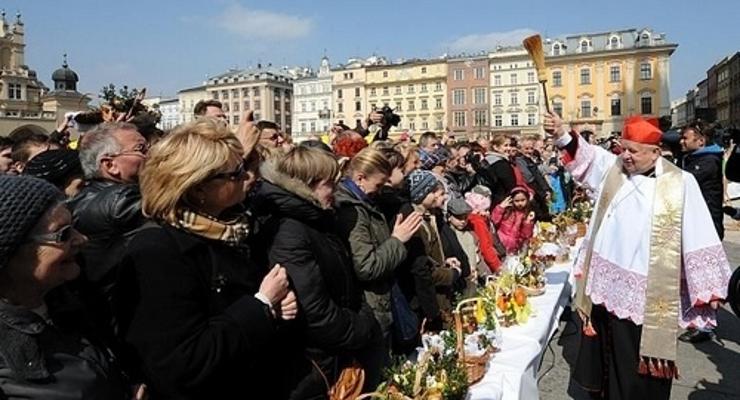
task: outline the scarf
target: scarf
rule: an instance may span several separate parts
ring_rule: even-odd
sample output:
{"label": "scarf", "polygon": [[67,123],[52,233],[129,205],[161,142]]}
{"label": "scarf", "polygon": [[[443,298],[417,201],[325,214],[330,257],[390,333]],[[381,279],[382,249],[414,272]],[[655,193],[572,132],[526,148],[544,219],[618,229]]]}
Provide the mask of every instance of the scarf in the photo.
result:
{"label": "scarf", "polygon": [[340,184],[350,191],[357,199],[370,204],[373,204],[372,200],[353,180],[347,177],[345,177],[340,180]]}
{"label": "scarf", "polygon": [[249,233],[249,226],[245,217],[239,217],[229,221],[221,221],[209,216],[202,215],[188,209],[179,209],[169,218],[167,222],[176,228],[184,230],[198,236],[213,240],[224,241],[227,245],[236,247],[241,244],[246,240]]}
{"label": "scarf", "polygon": [[[683,195],[683,185],[681,169],[661,158],[659,162],[663,172],[657,176],[649,247],[649,264],[647,280],[646,299],[639,353],[641,359],[637,371],[641,374],[661,378],[678,378],[678,371],[675,363],[677,356],[677,323],[680,306],[681,246]],[[576,291],[575,305],[584,315],[589,316],[592,308],[592,301],[585,292],[590,264],[593,252],[593,244],[605,214],[615,196],[625,181],[621,161],[618,160],[607,173],[604,185],[594,213],[594,219],[584,259],[582,279],[577,286]]]}

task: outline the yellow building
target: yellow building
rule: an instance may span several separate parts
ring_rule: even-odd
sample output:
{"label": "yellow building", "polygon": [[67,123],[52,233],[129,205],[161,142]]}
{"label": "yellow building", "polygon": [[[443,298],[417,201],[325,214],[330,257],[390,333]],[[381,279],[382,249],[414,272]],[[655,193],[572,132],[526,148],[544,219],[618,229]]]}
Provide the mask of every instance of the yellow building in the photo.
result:
{"label": "yellow building", "polygon": [[548,94],[552,109],[572,124],[588,124],[593,126],[597,135],[604,136],[622,131],[624,118],[634,115],[643,115],[647,117],[658,117],[670,115],[669,81],[670,77],[670,57],[678,46],[667,42],[665,36],[648,29],[630,29],[619,31],[581,34],[569,36],[564,39],[547,39],[544,45],[547,56],[548,74]]}
{"label": "yellow building", "polygon": [[413,60],[396,64],[367,66],[366,71],[365,86],[367,110],[380,109],[386,104],[395,110],[401,117],[400,125],[390,133],[408,130],[411,134],[429,131],[440,133],[446,131],[447,117],[447,79],[448,69],[446,59],[431,59],[427,60]]}
{"label": "yellow building", "polygon": [[331,70],[332,78],[332,108],[333,115],[328,116],[333,123],[341,123],[353,128],[360,124],[367,117],[367,113],[365,103],[365,65],[374,60],[354,59],[350,59],[347,63]]}
{"label": "yellow building", "polygon": [[200,101],[209,99],[213,96],[208,93],[205,85],[204,85],[183,89],[178,92],[178,100],[180,104],[179,109],[179,123],[182,124],[190,122],[195,119],[194,112],[195,105]]}

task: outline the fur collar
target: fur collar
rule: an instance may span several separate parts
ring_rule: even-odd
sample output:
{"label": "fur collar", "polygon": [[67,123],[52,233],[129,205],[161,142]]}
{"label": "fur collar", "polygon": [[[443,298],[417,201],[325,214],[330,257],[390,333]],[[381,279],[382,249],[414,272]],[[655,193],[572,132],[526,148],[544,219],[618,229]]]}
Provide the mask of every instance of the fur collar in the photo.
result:
{"label": "fur collar", "polygon": [[321,209],[328,209],[327,207],[323,207],[313,193],[313,190],[303,181],[288,176],[278,171],[275,159],[269,159],[264,161],[260,167],[260,174],[263,179],[312,204]]}

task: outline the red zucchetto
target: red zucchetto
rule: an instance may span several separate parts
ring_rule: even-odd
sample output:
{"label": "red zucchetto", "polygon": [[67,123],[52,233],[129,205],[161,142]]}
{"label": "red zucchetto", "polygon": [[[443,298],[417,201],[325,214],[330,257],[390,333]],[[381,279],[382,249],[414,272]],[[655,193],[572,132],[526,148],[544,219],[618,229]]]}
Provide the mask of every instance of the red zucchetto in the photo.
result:
{"label": "red zucchetto", "polygon": [[634,116],[626,119],[624,125],[622,135],[622,139],[644,144],[656,145],[659,146],[662,138],[662,133],[657,126],[657,120],[653,121],[647,120],[639,116]]}

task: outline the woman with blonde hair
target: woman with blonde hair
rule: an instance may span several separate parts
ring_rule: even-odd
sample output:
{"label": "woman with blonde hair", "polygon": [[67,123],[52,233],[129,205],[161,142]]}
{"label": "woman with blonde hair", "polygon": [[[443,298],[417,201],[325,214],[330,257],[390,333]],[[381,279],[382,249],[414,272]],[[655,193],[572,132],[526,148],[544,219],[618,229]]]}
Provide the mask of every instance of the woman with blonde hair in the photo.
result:
{"label": "woman with blonde hair", "polygon": [[382,150],[375,148],[365,148],[348,163],[346,175],[340,181],[336,196],[336,203],[339,222],[337,226],[340,235],[347,238],[352,254],[354,270],[362,284],[367,299],[381,325],[385,341],[390,347],[390,336],[393,319],[391,311],[391,289],[395,281],[394,276],[395,269],[405,260],[407,252],[404,245],[421,226],[421,214],[415,213],[403,220],[400,215],[394,215],[391,228],[382,211],[374,202],[374,198],[386,184],[392,173],[394,165],[389,162]]}
{"label": "woman with blonde hair", "polygon": [[283,384],[291,399],[313,399],[325,398],[328,388],[334,384],[342,370],[357,360],[366,372],[365,389],[372,390],[379,383],[381,368],[377,360],[380,332],[372,312],[363,298],[363,294],[352,267],[352,259],[343,240],[334,231],[337,219],[333,209],[334,188],[340,169],[334,155],[321,149],[298,146],[285,154],[264,163],[260,170],[263,181],[252,202],[252,210],[262,227],[254,243],[255,251],[262,252],[269,263],[279,263],[285,267],[295,289],[301,315],[296,322],[294,339],[285,344],[285,353],[303,355],[310,363],[294,362],[282,372],[287,381]]}
{"label": "woman with blonde hair", "polygon": [[274,340],[278,319],[294,319],[297,309],[295,298],[289,288],[285,269],[277,265],[266,273],[257,270],[252,264],[244,242],[250,229],[234,207],[240,204],[255,181],[259,158],[253,148],[260,136],[252,129],[246,137],[247,148],[224,126],[211,119],[202,119],[179,127],[152,148],[140,178],[143,213],[152,220],[137,233],[126,250],[121,268],[121,289],[114,298],[122,338],[136,356],[153,397],[186,399],[227,398],[248,388],[251,392],[264,390],[263,398],[275,390],[266,386],[274,372],[265,366],[270,359],[269,349],[279,346]]}

